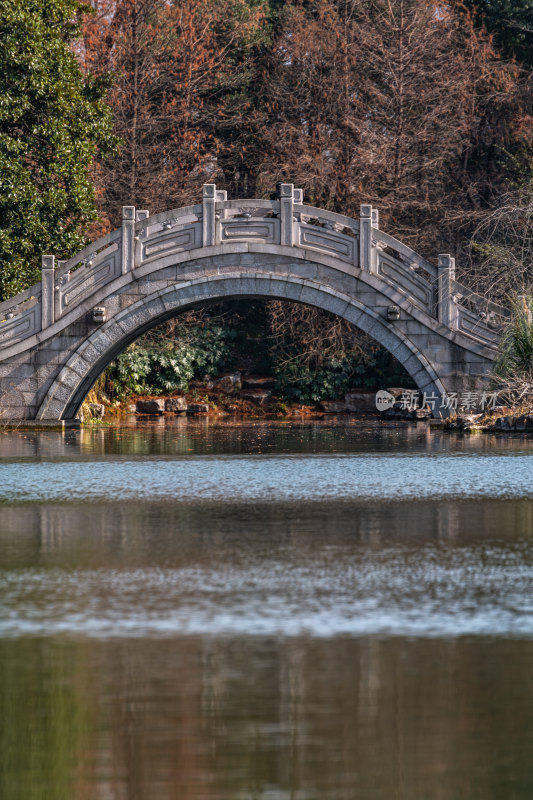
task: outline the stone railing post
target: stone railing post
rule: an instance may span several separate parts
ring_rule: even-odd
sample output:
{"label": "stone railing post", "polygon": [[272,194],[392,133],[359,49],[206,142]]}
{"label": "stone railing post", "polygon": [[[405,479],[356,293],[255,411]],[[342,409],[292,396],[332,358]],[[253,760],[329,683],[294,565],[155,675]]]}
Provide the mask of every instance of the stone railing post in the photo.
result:
{"label": "stone railing post", "polygon": [[203,210],[202,219],[202,241],[203,247],[206,247],[215,245],[215,217],[216,195],[216,184],[203,184],[202,201]]}
{"label": "stone railing post", "polygon": [[360,213],[359,254],[359,265],[361,269],[370,272],[374,271],[372,267],[372,205],[362,204],[360,207]]}
{"label": "stone railing post", "polygon": [[52,255],[42,255],[42,289],[41,300],[42,322],[42,330],[46,329],[54,323],[55,319],[54,292],[55,290],[55,281],[54,277],[55,263],[55,257]]}
{"label": "stone railing post", "polygon": [[[217,189],[215,194],[215,198],[218,203],[225,203],[228,198],[228,192],[224,189]],[[227,215],[227,209],[222,208],[216,212],[217,223],[219,219],[226,219]],[[217,230],[217,243],[220,243],[220,236]]]}
{"label": "stone railing post", "polygon": [[221,244],[223,239],[223,234],[222,221],[228,218],[228,210],[218,207],[216,205],[227,201],[227,190],[215,190],[215,237],[214,244]]}
{"label": "stone railing post", "polygon": [[135,218],[136,222],[139,222],[144,220],[148,218],[149,216],[149,211],[147,210],[136,210],[135,214]]}
{"label": "stone railing post", "polygon": [[455,279],[455,259],[449,254],[438,254],[438,321],[450,328],[456,329],[456,308],[453,296],[452,283]]}
{"label": "stone railing post", "polygon": [[288,184],[280,183],[279,188],[280,218],[280,245],[293,246],[293,217],[294,195],[294,188],[293,184]]}
{"label": "stone railing post", "polygon": [[372,222],[372,228],[379,229],[379,210],[375,208],[372,208],[371,216]]}
{"label": "stone railing post", "polygon": [[[142,240],[146,239],[148,235],[148,228],[144,227],[134,238],[134,264],[140,264],[142,261]],[[135,219],[136,223],[146,220],[150,215],[148,210],[135,210]]]}
{"label": "stone railing post", "polygon": [[122,275],[132,271],[134,268],[134,247],[135,225],[136,214],[134,206],[122,206]]}

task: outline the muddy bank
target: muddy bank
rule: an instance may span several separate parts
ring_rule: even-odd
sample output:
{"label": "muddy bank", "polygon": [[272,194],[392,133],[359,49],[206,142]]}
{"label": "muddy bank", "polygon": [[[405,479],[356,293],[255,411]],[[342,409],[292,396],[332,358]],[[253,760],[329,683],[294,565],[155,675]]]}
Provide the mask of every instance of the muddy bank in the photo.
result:
{"label": "muddy bank", "polygon": [[341,398],[320,401],[310,404],[291,402],[276,396],[274,381],[271,377],[255,376],[241,377],[240,373],[231,373],[209,383],[191,382],[188,392],[159,395],[134,395],[125,400],[108,402],[106,398],[90,396],[82,408],[80,417],[86,422],[95,419],[113,419],[132,414],[157,416],[182,414],[191,415],[233,416],[259,418],[295,416],[302,417],[321,417],[332,414],[346,414],[361,413],[379,416],[375,403],[375,391],[353,388]]}
{"label": "muddy bank", "polygon": [[455,431],[459,430],[468,433],[484,432],[499,433],[533,434],[533,413],[529,407],[497,407],[489,413],[465,415],[458,415],[445,420],[444,429]]}

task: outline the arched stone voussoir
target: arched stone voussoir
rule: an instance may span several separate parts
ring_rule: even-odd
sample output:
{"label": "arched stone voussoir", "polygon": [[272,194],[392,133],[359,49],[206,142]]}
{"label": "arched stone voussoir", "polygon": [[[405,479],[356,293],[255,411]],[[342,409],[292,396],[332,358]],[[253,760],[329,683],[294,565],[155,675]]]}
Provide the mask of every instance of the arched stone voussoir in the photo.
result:
{"label": "arched stone voussoir", "polygon": [[214,274],[172,285],[146,296],[117,313],[82,342],[64,366],[51,386],[37,413],[37,419],[69,419],[76,415],[85,395],[104,368],[130,343],[142,333],[183,310],[201,302],[216,302],[229,297],[248,297],[252,296],[300,302],[332,312],[355,324],[395,355],[413,377],[419,388],[439,394],[443,392],[442,384],[425,356],[401,330],[392,326],[375,310],[366,306],[355,298],[330,287],[322,285],[296,275],[287,274],[234,271],[230,273]]}
{"label": "arched stone voussoir", "polygon": [[[266,296],[272,297],[278,299],[283,299],[294,302],[300,302],[301,295],[304,287],[305,281],[301,277],[300,279],[293,277],[289,280],[286,276],[281,277],[275,276],[271,276],[268,293]],[[267,284],[261,284],[266,287]]]}
{"label": "arched stone voussoir", "polygon": [[58,377],[58,382],[69,388],[70,392],[75,391],[81,380],[83,380],[91,368],[91,364],[87,364],[83,374],[81,374],[73,369],[71,365],[67,364],[61,371]]}
{"label": "arched stone voussoir", "polygon": [[326,290],[320,289],[316,286],[311,286],[308,281],[303,287],[299,299],[300,302],[308,305],[321,307],[323,309],[339,316],[343,316],[350,301],[347,296],[344,296],[330,289]]}
{"label": "arched stone voussoir", "polygon": [[145,302],[141,300],[118,313],[102,326],[101,331],[110,341],[117,342],[121,339],[120,330],[125,334],[130,334],[133,330],[141,329],[144,325],[149,324],[155,319],[165,314],[166,309],[160,297],[156,295],[154,296],[148,296]]}

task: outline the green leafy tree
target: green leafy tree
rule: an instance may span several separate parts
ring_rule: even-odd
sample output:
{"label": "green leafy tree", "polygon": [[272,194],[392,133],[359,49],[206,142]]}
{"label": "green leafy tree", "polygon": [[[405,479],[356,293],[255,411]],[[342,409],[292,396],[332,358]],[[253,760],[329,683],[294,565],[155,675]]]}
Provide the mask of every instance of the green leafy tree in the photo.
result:
{"label": "green leafy tree", "polygon": [[109,84],[109,76],[96,77],[81,71],[74,49],[80,33],[82,18],[91,8],[78,0],[0,0],[0,299],[4,299],[39,280],[40,255],[45,252],[54,252],[59,258],[71,256],[83,243],[85,229],[96,216],[95,200],[90,175],[93,159],[98,153],[109,154],[115,149],[118,141],[112,134],[110,112],[103,99]]}
{"label": "green leafy tree", "polygon": [[530,69],[533,67],[533,0],[463,0],[465,6],[469,8],[474,12],[477,21],[485,26],[487,30],[495,36],[496,43],[506,56],[514,56],[520,62]]}

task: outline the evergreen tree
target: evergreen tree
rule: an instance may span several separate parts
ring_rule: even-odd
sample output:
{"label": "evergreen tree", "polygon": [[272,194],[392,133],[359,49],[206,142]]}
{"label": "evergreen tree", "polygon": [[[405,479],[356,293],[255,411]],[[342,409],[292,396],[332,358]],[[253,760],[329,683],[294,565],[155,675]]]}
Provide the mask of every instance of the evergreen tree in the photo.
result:
{"label": "evergreen tree", "polygon": [[495,42],[505,55],[514,57],[529,69],[533,69],[533,0],[465,0],[464,4],[473,11],[478,23],[483,25],[495,38]]}
{"label": "evergreen tree", "polygon": [[117,142],[111,131],[110,113],[103,100],[108,87],[108,76],[101,76],[97,79],[81,70],[74,49],[80,33],[82,17],[91,8],[78,0],[0,0],[0,300],[10,296],[39,280],[40,255],[49,251],[64,259],[82,246],[84,229],[96,216],[94,193],[90,179],[91,166],[96,153],[111,153]]}

